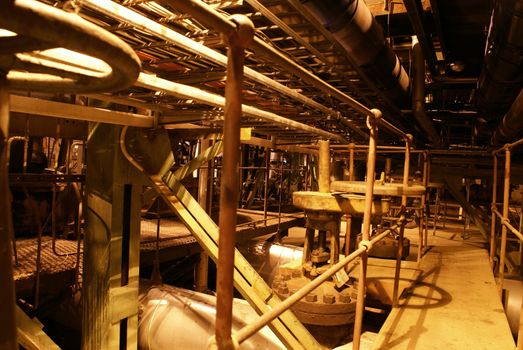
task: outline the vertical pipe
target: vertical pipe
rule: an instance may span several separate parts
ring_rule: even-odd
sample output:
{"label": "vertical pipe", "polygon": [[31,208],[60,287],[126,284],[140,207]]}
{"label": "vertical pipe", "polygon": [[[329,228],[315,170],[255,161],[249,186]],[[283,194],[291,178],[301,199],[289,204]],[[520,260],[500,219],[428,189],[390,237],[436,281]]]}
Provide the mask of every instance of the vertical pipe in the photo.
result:
{"label": "vertical pipe", "polygon": [[385,182],[387,182],[387,183],[391,181],[391,167],[392,159],[389,157],[388,156],[385,160]]}
{"label": "vertical pipe", "polygon": [[[198,190],[198,202],[207,213],[210,214],[210,210],[208,198],[209,194],[209,174],[210,162],[207,162],[204,166],[199,169]],[[204,251],[200,252],[198,263],[197,263],[195,271],[195,290],[201,292],[208,290],[208,254]],[[200,142],[200,153],[202,153],[210,147],[210,139],[202,139]]]}
{"label": "vertical pipe", "polygon": [[496,253],[496,241],[495,237],[496,229],[496,215],[494,211],[497,207],[497,189],[498,167],[498,163],[497,156],[494,152],[493,157],[493,173],[492,192],[491,215],[491,228],[490,247],[490,251],[489,258],[491,267],[494,267],[494,261]]}
{"label": "vertical pipe", "polygon": [[[510,181],[511,152],[509,147],[506,144],[505,149],[505,168],[504,181],[503,204],[503,217],[504,219],[508,218],[509,210]],[[499,276],[499,283],[498,290],[500,295],[502,294],[504,279],[504,270],[506,250],[507,240],[507,227],[504,225],[502,225],[502,237],[500,251]]]}
{"label": "vertical pipe", "polygon": [[428,246],[428,232],[429,210],[429,204],[428,197],[430,194],[428,188],[430,180],[430,158],[427,150],[424,154],[424,184],[426,191],[423,196],[424,220],[424,248],[426,249]]}
{"label": "vertical pipe", "polygon": [[[370,238],[371,213],[372,207],[376,157],[376,148],[377,126],[381,118],[381,114],[380,110],[372,109],[374,116],[368,116],[367,123],[370,131],[369,148],[367,163],[365,202],[364,216],[363,220],[362,241],[360,244],[365,244]],[[367,265],[367,256],[368,250],[361,254],[360,265],[360,272],[358,282],[358,292],[356,310],[355,315],[353,349],[360,350],[360,340],[361,334],[365,300],[366,279]]]}
{"label": "vertical pipe", "polygon": [[[265,150],[265,164],[264,185],[264,201],[263,205],[264,211],[264,220],[268,219],[267,218],[268,202],[268,185],[270,177],[269,178],[270,166],[270,149],[266,147]],[[265,224],[267,223],[265,220]]]}
{"label": "vertical pipe", "polygon": [[0,348],[7,350],[13,350],[18,349],[16,328],[15,321],[15,291],[13,277],[11,247],[12,228],[11,206],[8,193],[9,191],[7,161],[7,147],[9,124],[9,93],[7,80],[5,75],[0,71],[0,193],[4,193],[0,198],[0,301],[1,309],[0,317]]}
{"label": "vertical pipe", "polygon": [[[345,245],[345,256],[348,256],[350,252],[351,231],[352,217],[349,213],[346,217],[346,222]],[[349,181],[354,181],[355,176],[354,175],[354,152],[355,144],[350,142],[349,147]],[[346,269],[348,272],[349,267],[347,264]]]}
{"label": "vertical pipe", "polygon": [[245,55],[245,49],[252,41],[254,33],[254,26],[248,18],[240,15],[230,17],[237,25],[236,30],[227,35],[228,46],[227,76],[225,92],[224,140],[223,161],[220,196],[219,239],[219,247],[217,271],[217,311],[215,337],[216,344],[218,349],[231,349],[235,348],[231,337],[232,315],[232,307],[234,288],[233,283],[235,240],[237,210],[239,167],[240,131],[240,121],[242,114],[242,93],[243,71]]}
{"label": "vertical pipe", "polygon": [[520,313],[519,327],[517,341],[517,350],[523,350],[523,296],[522,298],[522,305]]}
{"label": "vertical pipe", "polygon": [[319,146],[319,173],[318,178],[319,192],[325,193],[330,192],[330,142],[327,140],[321,140],[318,142]]}
{"label": "vertical pipe", "polygon": [[[399,298],[398,292],[399,288],[399,284],[401,268],[401,261],[403,253],[403,248],[404,232],[406,219],[405,214],[406,216],[407,197],[404,193],[401,200],[400,229],[397,253],[396,260],[395,273],[393,295],[393,306],[396,307],[398,306]],[[405,190],[408,185],[409,172],[410,168],[410,144],[412,141],[412,135],[408,134],[406,138],[405,143],[404,171],[403,176],[403,186]]]}

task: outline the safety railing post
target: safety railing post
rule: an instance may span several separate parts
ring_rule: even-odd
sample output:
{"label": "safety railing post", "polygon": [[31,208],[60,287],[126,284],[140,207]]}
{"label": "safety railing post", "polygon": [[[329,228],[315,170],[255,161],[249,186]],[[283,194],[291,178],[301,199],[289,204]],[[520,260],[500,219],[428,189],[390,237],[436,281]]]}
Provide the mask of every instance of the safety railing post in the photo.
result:
{"label": "safety railing post", "polygon": [[407,195],[405,194],[405,190],[408,185],[409,172],[410,164],[410,146],[413,139],[409,133],[405,139],[405,148],[404,167],[403,180],[404,194],[402,194],[400,214],[400,227],[398,244],[396,260],[395,273],[393,295],[393,306],[397,308],[399,301],[399,297],[398,293],[401,268],[401,263],[403,252],[404,228],[405,230],[406,217]]}
{"label": "safety railing post", "polygon": [[[503,202],[503,212],[502,214],[504,219],[508,219],[509,209],[510,181],[511,151],[509,145],[505,145],[505,168],[504,179]],[[500,250],[499,277],[498,291],[501,296],[503,288],[505,269],[506,246],[507,244],[507,229],[506,225],[502,225],[502,234]]]}
{"label": "safety railing post", "polygon": [[497,186],[498,170],[497,157],[496,153],[493,153],[493,171],[492,192],[491,215],[491,230],[489,259],[490,261],[491,267],[494,267],[494,261],[496,253],[496,217],[495,212],[497,204]]}

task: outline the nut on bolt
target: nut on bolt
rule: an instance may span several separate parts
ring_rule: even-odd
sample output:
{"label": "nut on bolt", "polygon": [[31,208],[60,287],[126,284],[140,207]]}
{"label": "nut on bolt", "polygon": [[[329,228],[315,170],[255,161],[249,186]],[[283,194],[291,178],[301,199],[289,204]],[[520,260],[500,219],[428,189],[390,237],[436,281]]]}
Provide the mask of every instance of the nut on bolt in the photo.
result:
{"label": "nut on bolt", "polygon": [[342,303],[350,303],[351,301],[351,295],[350,291],[345,291],[341,293],[339,297],[339,301]]}
{"label": "nut on bolt", "polygon": [[278,292],[280,294],[287,294],[289,293],[289,289],[287,283],[283,282],[279,285]]}
{"label": "nut on bolt", "polygon": [[310,293],[306,295],[305,300],[308,302],[316,302],[318,298],[317,296],[318,295],[314,293]]}
{"label": "nut on bolt", "polygon": [[332,294],[324,294],[323,299],[323,303],[328,304],[334,304],[335,302],[335,296]]}

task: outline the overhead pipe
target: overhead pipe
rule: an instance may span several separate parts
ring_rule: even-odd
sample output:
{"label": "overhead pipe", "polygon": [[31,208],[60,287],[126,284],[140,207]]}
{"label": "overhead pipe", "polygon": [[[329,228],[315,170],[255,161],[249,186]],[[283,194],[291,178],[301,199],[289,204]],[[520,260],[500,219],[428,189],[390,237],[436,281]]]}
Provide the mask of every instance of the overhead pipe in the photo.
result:
{"label": "overhead pipe", "polygon": [[516,138],[523,130],[523,118],[521,118],[523,111],[523,90],[522,88],[519,94],[509,110],[500,123],[498,127],[494,133],[491,139],[491,145],[500,145],[504,143],[509,142]]}
{"label": "overhead pipe", "polygon": [[338,42],[375,85],[395,102],[401,104],[408,100],[410,84],[409,77],[395,54],[387,42],[381,28],[364,2],[359,0],[338,0],[334,1],[314,0],[300,0],[312,16],[331,32]]}
{"label": "overhead pipe", "polygon": [[417,122],[431,143],[436,144],[440,144],[440,138],[436,130],[432,121],[428,116],[425,109],[425,61],[421,45],[418,41],[417,37],[413,36],[412,41],[412,55],[414,76],[413,79],[412,106],[412,111]]}
{"label": "overhead pipe", "polygon": [[523,71],[521,67],[523,56],[523,19],[523,0],[498,0],[492,14],[491,27],[489,33],[483,67],[480,75],[478,89],[478,107],[485,112],[487,118],[494,119],[504,114],[510,107],[518,95],[523,85]]}

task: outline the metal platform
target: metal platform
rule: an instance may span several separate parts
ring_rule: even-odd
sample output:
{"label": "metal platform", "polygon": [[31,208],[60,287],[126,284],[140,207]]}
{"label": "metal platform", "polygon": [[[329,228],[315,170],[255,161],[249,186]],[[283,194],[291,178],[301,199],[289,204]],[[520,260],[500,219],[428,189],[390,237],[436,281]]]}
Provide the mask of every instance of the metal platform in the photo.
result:
{"label": "metal platform", "polygon": [[[459,350],[464,349],[515,349],[514,341],[497,291],[496,284],[489,263],[484,240],[476,229],[468,231],[468,239],[464,240],[455,233],[464,230],[461,225],[448,224],[446,229],[439,229],[434,237],[429,234],[429,250],[422,259],[420,267],[423,271],[415,286],[404,293],[400,302],[400,307],[393,309],[380,331],[372,349],[378,350],[401,349],[414,349],[418,350],[433,349]],[[415,243],[417,239],[417,228],[408,231],[408,238]]]}

